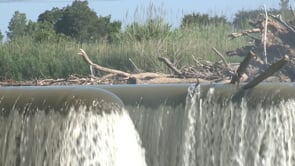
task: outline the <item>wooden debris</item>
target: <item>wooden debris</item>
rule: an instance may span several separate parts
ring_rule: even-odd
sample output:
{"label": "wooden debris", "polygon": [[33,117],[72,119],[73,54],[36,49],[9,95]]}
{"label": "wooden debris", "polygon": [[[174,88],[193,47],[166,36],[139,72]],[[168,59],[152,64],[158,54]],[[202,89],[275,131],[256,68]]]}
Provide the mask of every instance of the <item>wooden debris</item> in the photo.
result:
{"label": "wooden debris", "polygon": [[245,30],[246,31],[232,33],[227,36],[231,39],[232,39],[244,36],[249,36],[249,34],[254,33],[260,33],[261,31],[261,29],[259,28],[253,28],[255,29]]}
{"label": "wooden debris", "polygon": [[[251,75],[248,76],[252,79],[259,75],[261,70],[265,70],[268,63],[271,64],[276,63],[277,59],[281,57],[286,54],[290,56],[290,63],[286,64],[286,67],[282,69],[280,75],[284,75],[281,77],[289,77],[282,81],[295,81],[295,62],[294,58],[295,54],[295,29],[293,25],[291,25],[285,21],[283,19],[280,15],[275,16],[267,13],[265,9],[263,18],[261,17],[255,21],[250,22],[250,25],[254,27],[249,30],[245,30],[241,32],[237,33],[233,33],[228,36],[232,39],[243,36],[248,37],[254,41],[249,43],[249,45],[244,46],[235,50],[226,52],[228,56],[238,55],[239,56],[246,56],[249,51],[255,52],[257,56],[256,60],[250,62],[251,69],[250,70]],[[261,39],[257,38],[251,37],[252,33],[261,33]]]}
{"label": "wooden debris", "polygon": [[[211,62],[198,59],[192,55],[195,62],[195,64],[189,67],[183,67],[179,69],[165,57],[160,57],[159,61],[163,62],[172,72],[172,74],[155,73],[147,72],[142,72],[130,58],[129,60],[135,68],[135,73],[130,73],[114,69],[107,68],[92,62],[92,61],[83,49],[78,53],[90,67],[90,76],[85,78],[74,75],[69,76],[69,78],[61,79],[49,79],[30,81],[14,81],[0,82],[0,86],[29,86],[36,85],[40,86],[53,85],[84,85],[107,84],[119,84],[166,83],[195,83],[198,79],[201,82],[217,82],[237,84],[245,77],[243,76],[249,77],[250,82],[241,88],[243,90],[255,87],[259,83],[279,70],[286,64],[286,68],[282,69],[280,79],[295,81],[295,62],[294,58],[295,54],[295,31],[294,27],[283,20],[280,16],[268,15],[265,9],[265,17],[249,23],[253,28],[249,30],[245,30],[241,32],[232,33],[227,36],[231,39],[234,39],[240,37],[246,37],[253,41],[247,45],[232,51],[226,51],[227,56],[239,55],[237,56],[245,56],[244,60],[239,65],[226,62],[225,57],[214,47],[211,49],[221,58],[222,62]],[[102,72],[103,75],[99,77],[95,76],[94,70],[98,70]],[[291,57],[284,56],[280,61],[276,62],[281,56],[286,54]],[[268,64],[273,64],[267,69],[265,68]],[[257,38],[257,34],[260,34],[261,37]],[[260,74],[262,69],[264,72]],[[289,63],[286,62],[290,59]],[[251,60],[255,57],[255,60]],[[247,72],[248,76],[246,74],[246,68]]]}
{"label": "wooden debris", "polygon": [[243,89],[247,89],[255,87],[255,86],[264,80],[268,77],[272,75],[279,70],[289,61],[289,58],[286,54],[281,60],[273,64],[265,71],[257,77],[241,88]]}
{"label": "wooden debris", "polygon": [[262,40],[263,44],[263,59],[265,64],[269,63],[268,62],[267,57],[267,39],[268,23],[268,15],[267,11],[266,6],[264,6],[265,14],[265,19],[264,23],[265,22],[263,30]]}
{"label": "wooden debris", "polygon": [[164,57],[158,57],[159,60],[167,65],[174,73],[180,77],[183,77],[183,73],[172,64],[169,59],[168,59]]}
{"label": "wooden debris", "polygon": [[236,84],[237,83],[239,85],[241,77],[246,73],[246,70],[250,63],[251,59],[253,59],[256,55],[251,51],[250,50],[248,54],[240,64],[240,66],[238,68],[236,73],[232,78],[230,83],[232,84]]}
{"label": "wooden debris", "polygon": [[104,67],[103,67],[92,62],[91,60],[83,49],[80,49],[80,52],[78,54],[82,56],[85,61],[91,66],[96,69],[104,72],[116,74],[121,76],[128,77],[130,76],[130,74],[119,70],[111,69]]}
{"label": "wooden debris", "polygon": [[222,60],[226,67],[230,68],[230,67],[223,55],[215,48],[213,46],[212,49]]}

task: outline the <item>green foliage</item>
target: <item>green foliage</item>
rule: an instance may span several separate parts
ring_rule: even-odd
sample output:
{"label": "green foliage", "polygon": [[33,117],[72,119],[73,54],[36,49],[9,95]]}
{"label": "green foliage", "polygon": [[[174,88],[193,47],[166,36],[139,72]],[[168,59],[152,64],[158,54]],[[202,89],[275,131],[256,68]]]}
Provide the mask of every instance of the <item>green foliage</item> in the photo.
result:
{"label": "green foliage", "polygon": [[59,34],[63,34],[72,38],[81,43],[87,42],[91,42],[101,40],[106,40],[110,42],[116,40],[116,34],[120,32],[121,28],[121,22],[117,21],[111,22],[111,16],[102,17],[102,16],[98,17],[96,13],[88,7],[88,1],[73,1],[72,5],[65,7],[62,9],[54,8],[39,15],[38,19],[38,23],[47,22],[53,25],[55,31]]}
{"label": "green foliage", "polygon": [[206,26],[211,25],[226,24],[227,22],[225,16],[215,16],[211,17],[207,14],[193,13],[194,14],[185,15],[182,20],[181,25],[181,27],[192,26]]}
{"label": "green foliage", "polygon": [[[245,11],[243,10],[236,13],[235,16],[233,23],[234,27],[238,29],[243,29],[254,28],[249,25],[250,20],[251,21],[255,21],[259,16],[264,15],[264,9],[255,9],[257,10],[253,10]],[[275,9],[270,9],[266,12],[268,12],[268,14],[272,14],[275,15],[279,14],[279,10]]]}
{"label": "green foliage", "polygon": [[[211,51],[211,47],[216,47],[221,53],[232,50],[245,44],[244,39],[228,40],[227,35],[233,31],[233,27],[222,17],[196,16],[194,21],[184,23],[185,26],[174,29],[164,21],[163,17],[150,14],[144,22],[138,21],[126,26],[125,31],[121,31],[121,22],[117,21],[111,22],[111,16],[102,17],[98,17],[93,11],[89,9],[87,1],[74,1],[72,5],[61,9],[54,8],[41,14],[36,22],[29,21],[26,25],[23,33],[11,40],[0,45],[0,71],[5,71],[0,74],[0,80],[10,79],[21,80],[27,80],[47,78],[63,78],[67,77],[71,74],[77,74],[85,76],[89,75],[89,67],[77,53],[81,47],[86,51],[93,62],[103,66],[130,72],[134,72],[135,67],[131,61],[137,66],[144,71],[151,72],[163,72],[167,73],[171,72],[166,65],[158,60],[158,56],[164,56],[168,58],[179,68],[187,67],[195,64],[195,59],[201,60],[219,61],[220,59]],[[101,75],[98,71],[95,75]],[[83,44],[77,42],[83,42]]]}
{"label": "green foliage", "polygon": [[45,78],[64,78],[68,76],[73,73],[76,73],[86,75],[89,70],[89,66],[77,55],[77,51],[80,47],[74,42],[69,42],[65,41],[52,43],[47,42],[37,43],[27,36],[21,38],[17,38],[14,40],[0,45],[0,70],[5,72],[0,73],[0,79],[3,80],[9,79],[22,80],[29,80]]}
{"label": "green foliage", "polygon": [[119,21],[117,21],[111,22],[111,15],[104,17],[99,17],[98,19],[98,23],[97,27],[95,27],[97,31],[97,40],[101,39],[106,40],[110,42],[114,41],[116,38],[116,34],[120,32],[122,23]]}
{"label": "green foliage", "polygon": [[130,39],[134,39],[138,41],[148,40],[153,39],[157,39],[164,38],[169,34],[171,27],[169,24],[165,23],[163,19],[148,19],[145,23],[141,24],[137,22],[132,23],[132,24],[127,26],[125,32],[126,35],[129,36]]}
{"label": "green foliage", "polygon": [[99,21],[98,17],[95,12],[91,10],[88,6],[88,2],[86,1],[74,1],[71,6],[65,7],[63,15],[61,19],[57,21],[56,26],[56,30],[58,33],[62,33],[73,38],[82,43],[90,39],[94,40],[97,39],[97,30],[99,25],[98,22]]}
{"label": "green foliage", "polygon": [[54,28],[52,24],[48,22],[35,22],[29,21],[29,22],[26,29],[26,34],[32,37],[34,41],[39,42],[43,41],[47,41],[54,40],[54,39],[56,36],[56,34]]}
{"label": "green foliage", "polygon": [[10,40],[12,40],[17,37],[21,37],[21,36],[25,35],[26,25],[27,27],[27,22],[26,15],[23,13],[18,12],[20,11],[15,11],[15,12],[11,20],[10,20],[8,28],[9,32],[7,32],[7,35]]}
{"label": "green foliage", "polygon": [[[86,51],[93,62],[107,67],[130,72],[134,72],[134,67],[130,61],[131,59],[141,70],[149,72],[163,72],[167,73],[171,72],[166,66],[158,60],[158,56],[164,56],[168,58],[179,68],[187,67],[194,64],[194,58],[201,60],[220,61],[219,57],[212,52],[210,47],[216,47],[219,51],[223,53],[229,50],[232,50],[243,45],[245,41],[241,40],[228,40],[226,35],[233,31],[230,25],[219,24],[215,26],[211,25],[201,27],[197,26],[188,27],[171,30],[166,35],[145,39],[139,41],[126,32],[122,33],[118,41],[110,43],[103,40],[99,42],[85,43],[82,48]],[[77,53],[80,47],[75,41],[65,40],[58,41],[44,40],[41,42],[37,42],[30,36],[25,36],[12,41],[3,43],[0,47],[0,71],[5,71],[0,74],[0,80],[10,79],[21,80],[27,80],[47,78],[65,78],[72,74],[77,74],[86,76],[89,75],[89,66]]]}
{"label": "green foliage", "polygon": [[0,30],[0,44],[2,44],[4,37],[4,36]]}
{"label": "green foliage", "polygon": [[293,12],[289,4],[289,0],[280,0],[280,4],[279,2],[280,8],[280,12],[282,16],[285,19],[283,20],[290,21],[294,22],[295,20]]}
{"label": "green foliage", "polygon": [[47,10],[39,15],[38,18],[38,22],[48,22],[52,24],[53,25],[54,25],[59,21],[61,20],[63,15],[64,11],[65,10],[61,9],[55,7],[51,10]]}
{"label": "green foliage", "polygon": [[245,29],[250,28],[249,21],[254,20],[256,20],[258,16],[262,13],[262,10],[253,10],[249,11],[241,10],[243,11],[238,11],[235,15],[235,17],[233,21],[233,24],[235,28],[240,29]]}

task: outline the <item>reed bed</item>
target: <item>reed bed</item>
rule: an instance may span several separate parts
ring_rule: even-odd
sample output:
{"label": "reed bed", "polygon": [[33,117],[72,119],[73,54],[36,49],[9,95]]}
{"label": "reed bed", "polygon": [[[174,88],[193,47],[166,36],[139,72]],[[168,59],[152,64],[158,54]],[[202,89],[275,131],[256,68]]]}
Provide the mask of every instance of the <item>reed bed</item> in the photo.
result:
{"label": "reed bed", "polygon": [[[221,24],[202,26],[191,26],[165,30],[166,27],[158,27],[161,26],[167,26],[167,24],[156,24],[154,32],[159,34],[149,38],[143,38],[139,40],[135,35],[143,35],[149,30],[144,30],[140,33],[126,29],[118,35],[116,41],[112,42],[100,41],[80,44],[74,41],[64,40],[55,42],[49,41],[35,42],[30,36],[26,36],[7,42],[0,44],[0,80],[26,80],[50,78],[65,78],[72,74],[77,74],[83,76],[89,75],[89,67],[77,53],[80,47],[86,50],[93,62],[106,67],[117,69],[129,72],[135,72],[138,67],[141,71],[161,72],[170,73],[169,69],[157,59],[160,57],[168,57],[179,68],[185,67],[195,64],[194,59],[212,61],[220,61],[219,57],[210,49],[214,47],[224,54],[229,50],[233,50],[244,45],[246,41],[242,39],[234,40],[227,39],[228,34],[235,30],[228,24]],[[140,25],[143,29],[148,27],[150,32],[153,27],[146,26],[147,22]],[[240,61],[240,58],[233,58],[227,60],[234,62]],[[104,73],[96,73],[98,76]]]}

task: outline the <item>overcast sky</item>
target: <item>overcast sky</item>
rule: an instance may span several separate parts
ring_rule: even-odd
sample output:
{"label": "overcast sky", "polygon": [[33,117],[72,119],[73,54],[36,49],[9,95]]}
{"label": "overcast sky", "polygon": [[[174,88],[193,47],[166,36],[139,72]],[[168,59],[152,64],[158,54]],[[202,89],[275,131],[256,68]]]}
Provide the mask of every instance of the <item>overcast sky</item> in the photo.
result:
{"label": "overcast sky", "polygon": [[[95,11],[99,15],[104,16],[111,15],[113,20],[118,20],[123,22],[123,26],[135,20],[143,20],[148,10],[148,6],[152,3],[156,13],[165,17],[166,21],[175,26],[179,25],[184,14],[197,13],[207,13],[211,15],[225,15],[229,20],[233,19],[236,12],[240,10],[245,10],[263,8],[264,4],[268,8],[278,8],[280,0],[206,0],[208,1],[200,0],[89,0],[89,7]],[[0,0],[0,29],[2,33],[6,33],[8,24],[14,12],[18,10],[19,11],[26,14],[28,20],[37,21],[38,15],[46,10],[50,10],[54,7],[62,8],[63,7],[71,4],[72,0]],[[290,4],[293,8],[295,5],[295,0],[290,0]]]}

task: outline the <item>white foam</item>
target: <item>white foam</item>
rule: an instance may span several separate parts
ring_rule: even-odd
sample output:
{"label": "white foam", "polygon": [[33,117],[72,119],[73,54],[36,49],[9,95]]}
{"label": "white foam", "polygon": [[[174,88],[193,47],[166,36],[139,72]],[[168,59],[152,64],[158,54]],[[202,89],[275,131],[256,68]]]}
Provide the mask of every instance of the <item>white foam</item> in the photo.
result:
{"label": "white foam", "polygon": [[73,166],[88,165],[111,166],[146,166],[144,149],[141,146],[141,141],[127,112],[128,111],[122,110],[122,112],[114,111],[111,113],[105,113],[99,114],[92,112],[88,112],[81,108],[81,111],[71,111],[68,119],[66,123],[68,130],[65,131],[64,138],[61,150],[61,159],[60,157],[61,165],[65,166],[69,165]]}

